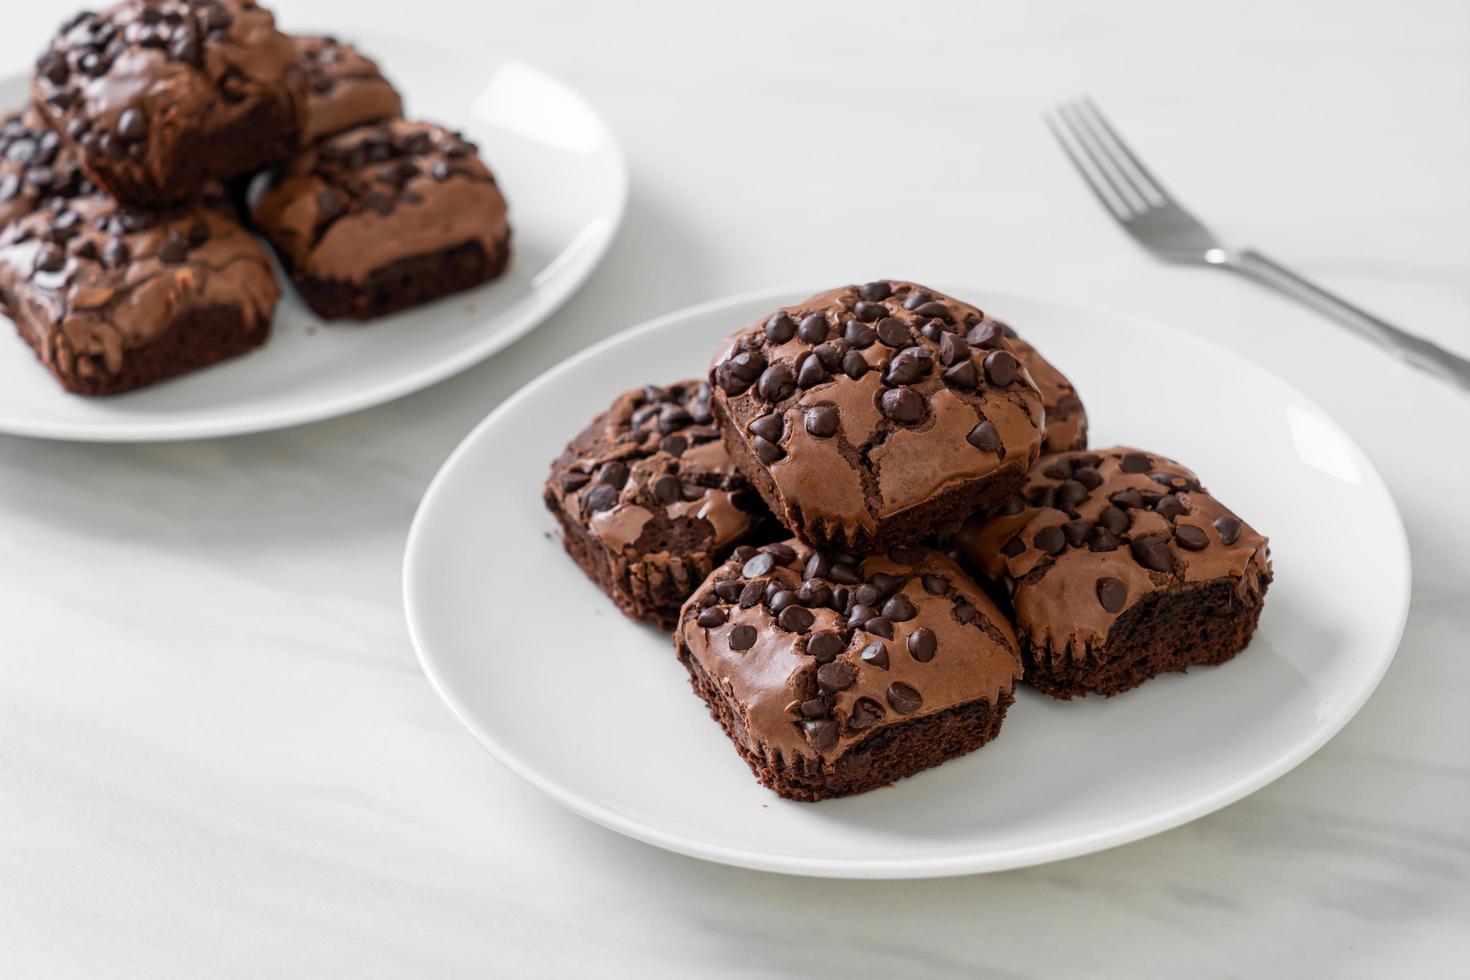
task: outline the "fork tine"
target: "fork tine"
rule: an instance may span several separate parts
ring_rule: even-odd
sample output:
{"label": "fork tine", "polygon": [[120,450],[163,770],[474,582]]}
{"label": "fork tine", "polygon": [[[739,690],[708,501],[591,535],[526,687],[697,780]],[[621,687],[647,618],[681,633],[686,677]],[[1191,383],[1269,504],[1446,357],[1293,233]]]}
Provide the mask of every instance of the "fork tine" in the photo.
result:
{"label": "fork tine", "polygon": [[1120,171],[1116,163],[1100,145],[1098,139],[1084,123],[1075,105],[1063,103],[1056,108],[1057,114],[1065,125],[1074,142],[1091,164],[1092,171],[1104,180],[1109,188],[1124,205],[1124,214],[1119,217],[1125,221],[1148,210],[1151,206],[1149,201],[1138,192]]}
{"label": "fork tine", "polygon": [[1100,172],[1095,176],[1095,165],[1085,160],[1073,146],[1072,142],[1075,138],[1068,121],[1059,111],[1044,116],[1045,120],[1053,135],[1089,188],[1108,212],[1121,222],[1127,222],[1132,216],[1132,208]]}
{"label": "fork tine", "polygon": [[1107,119],[1094,101],[1089,97],[1083,97],[1078,104],[1085,109],[1085,114],[1103,140],[1110,144],[1116,158],[1126,162],[1125,167],[1131,167],[1137,188],[1151,203],[1162,204],[1171,201],[1171,196],[1158,179],[1139,159]]}

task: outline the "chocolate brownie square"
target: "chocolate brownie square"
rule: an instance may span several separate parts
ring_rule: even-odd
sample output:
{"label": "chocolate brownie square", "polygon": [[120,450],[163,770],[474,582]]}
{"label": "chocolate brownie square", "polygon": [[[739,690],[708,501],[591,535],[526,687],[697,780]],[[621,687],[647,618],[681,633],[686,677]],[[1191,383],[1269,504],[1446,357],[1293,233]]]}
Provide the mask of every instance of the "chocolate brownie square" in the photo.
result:
{"label": "chocolate brownie square", "polygon": [[648,386],[622,394],[581,432],[553,464],[544,491],[545,504],[561,524],[566,551],[627,615],[672,629],[684,601],[737,544],[772,526],[758,497],[731,463],[711,418],[708,384],[690,379],[666,387]]}
{"label": "chocolate brownie square", "polygon": [[1207,492],[1193,472],[1166,458],[1127,447],[1045,456],[1031,470],[1025,491],[1015,496],[1001,515],[969,521],[958,536],[960,556],[1011,598],[1029,684],[1063,700],[1092,692],[1110,696],[1132,688],[1159,673],[1227,661],[1247,645],[1257,623],[1272,575],[1267,540]]}
{"label": "chocolate brownie square", "polygon": [[306,121],[302,142],[307,145],[322,137],[371,122],[402,116],[403,106],[400,95],[382,74],[377,64],[350,45],[329,36],[292,36],[292,40],[300,64],[306,72],[308,88]]}
{"label": "chocolate brownie square", "polygon": [[37,209],[45,201],[54,197],[71,197],[97,193],[94,186],[81,170],[74,154],[62,144],[61,139],[32,108],[7,114],[0,121],[0,229]]}
{"label": "chocolate brownie square", "polygon": [[275,29],[273,16],[250,0],[126,0],[98,14],[82,13],[65,23],[37,64],[32,83],[32,103],[76,149],[82,166],[96,183],[123,201],[155,208],[200,196],[207,184],[247,173],[287,155],[298,143],[306,110],[306,78],[289,40]]}
{"label": "chocolate brownie square", "polygon": [[1023,485],[1027,468],[1039,455],[1043,418],[1042,398],[998,324],[970,305],[909,282],[881,281],[835,289],[778,311],[728,338],[715,357],[709,377],[716,388],[713,405],[733,459],[766,499],[776,517],[800,539],[818,548],[863,552],[922,540],[957,527],[972,512],[991,513]]}
{"label": "chocolate brownie square", "polygon": [[476,154],[475,147],[456,134],[429,123],[392,120],[345,131],[303,150],[276,171],[253,203],[253,220],[272,245],[307,304],[322,317],[368,319],[419,304],[490,281],[505,269],[511,252],[506,203],[492,175]]}
{"label": "chocolate brownie square", "polygon": [[1072,383],[1033,346],[1008,326],[1001,324],[1010,345],[1040,391],[1045,413],[1045,423],[1041,452],[1046,454],[1085,449],[1087,445],[1088,420],[1085,409]]}
{"label": "chocolate brownie square", "polygon": [[675,643],[695,689],[761,783],[785,798],[810,801],[865,792],[977,749],[997,735],[1022,670],[1014,632],[992,601],[944,554],[925,548],[901,547],[864,559],[840,552],[816,552],[794,540],[758,549],[744,545],[699,588],[682,610]]}
{"label": "chocolate brownie square", "polygon": [[56,199],[0,231],[0,303],[26,342],[67,391],[89,395],[114,394],[143,386],[241,353],[265,342],[279,291],[269,260],[261,245],[225,213],[222,206],[202,205],[160,213],[131,209],[103,195]]}

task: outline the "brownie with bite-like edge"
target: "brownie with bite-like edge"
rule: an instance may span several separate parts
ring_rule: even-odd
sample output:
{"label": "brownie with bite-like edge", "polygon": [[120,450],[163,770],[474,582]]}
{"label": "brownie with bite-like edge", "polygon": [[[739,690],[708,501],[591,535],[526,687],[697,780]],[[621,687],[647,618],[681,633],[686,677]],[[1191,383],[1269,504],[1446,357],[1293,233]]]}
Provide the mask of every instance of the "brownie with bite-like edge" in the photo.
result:
{"label": "brownie with bite-like edge", "polygon": [[37,63],[32,80],[32,104],[71,145],[91,179],[123,202],[150,207],[170,206],[201,195],[209,184],[238,177],[285,157],[299,142],[306,111],[306,75],[288,38],[277,30],[272,15],[252,0],[124,0],[100,13],[81,13],[64,24]]}
{"label": "brownie with bite-like edge", "polygon": [[672,630],[683,602],[736,545],[774,527],[761,500],[731,462],[712,420],[707,382],[690,379],[666,386],[651,385],[623,393],[579,434],[553,464],[543,492],[544,501],[561,526],[564,546],[570,556],[626,614]]}
{"label": "brownie with bite-like edge", "polygon": [[1247,645],[1258,622],[1272,574],[1267,540],[1210,494],[1191,471],[1167,458],[1129,447],[1044,456],[1031,470],[1025,490],[1015,495],[999,515],[975,518],[961,529],[956,543],[960,557],[1010,599],[1025,665],[1027,683],[1063,700],[1091,692],[1111,696],[1128,690],[1161,673],[1228,661]]}
{"label": "brownie with bite-like edge", "polygon": [[901,546],[864,558],[837,551],[818,552],[794,540],[762,547],[742,546],[689,598],[680,615],[675,645],[693,686],[760,783],[786,798],[809,801],[852,795],[883,786],[979,748],[998,734],[1022,668],[1013,630],[990,598],[948,556],[925,547]]}
{"label": "brownie with bite-like edge", "polygon": [[717,352],[709,375],[716,392],[713,403],[733,459],[759,490],[778,519],[800,539],[816,547],[864,552],[921,541],[955,528],[972,512],[991,513],[1023,485],[1026,469],[1039,455],[1044,415],[1041,396],[998,323],[973,306],[910,282],[879,281],[835,289],[779,310],[729,337]]}
{"label": "brownie with bite-like edge", "polygon": [[432,124],[395,119],[349,129],[304,149],[273,172],[252,203],[252,220],[274,249],[305,302],[323,319],[371,319],[483,284],[504,272],[511,254],[506,202],[495,180],[470,143],[457,134]]}

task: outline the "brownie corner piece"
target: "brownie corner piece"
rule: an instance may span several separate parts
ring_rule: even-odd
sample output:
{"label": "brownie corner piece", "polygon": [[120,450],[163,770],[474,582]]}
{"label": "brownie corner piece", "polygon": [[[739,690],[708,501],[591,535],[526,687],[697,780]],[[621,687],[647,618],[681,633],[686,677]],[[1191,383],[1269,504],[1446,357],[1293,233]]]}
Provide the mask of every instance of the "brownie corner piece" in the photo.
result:
{"label": "brownie corner piece", "polygon": [[72,145],[91,178],[121,200],[153,208],[172,205],[198,196],[210,182],[238,177],[284,157],[297,146],[306,117],[307,79],[289,40],[277,30],[272,14],[252,0],[123,0],[99,13],[80,13],[62,25],[35,66],[31,87],[33,104]]}
{"label": "brownie corner piece", "polygon": [[865,552],[921,541],[955,528],[973,511],[992,512],[1022,485],[1027,467],[1040,453],[1043,413],[1041,395],[1013,351],[1001,325],[971,305],[910,282],[885,280],[837,288],[781,309],[730,336],[717,353],[709,376],[715,388],[714,406],[732,455],[786,528],[812,546]]}
{"label": "brownie corner piece", "polygon": [[1010,598],[1026,668],[1026,683],[1062,700],[1093,693],[1109,696],[1129,690],[1159,674],[1226,662],[1247,646],[1256,626],[1272,576],[1267,540],[1206,491],[1193,472],[1165,457],[1126,447],[1045,455],[1032,467],[1026,488],[1000,515],[972,520],[957,535],[961,557]]}
{"label": "brownie corner piece", "polygon": [[267,339],[279,290],[267,256],[257,241],[219,208],[203,205],[161,213],[130,209],[101,194],[51,202],[0,232],[0,299],[21,336],[67,392],[88,395],[116,395],[247,352]]}
{"label": "brownie corner piece", "polygon": [[759,499],[731,463],[712,421],[707,383],[690,379],[666,386],[648,386],[623,393],[579,434],[553,464],[543,491],[544,502],[560,524],[567,553],[626,615],[672,629],[684,601],[737,544],[764,530],[769,523]]}
{"label": "brownie corner piece", "polygon": [[323,319],[371,319],[477,286],[502,274],[512,254],[506,203],[492,174],[478,156],[475,147],[457,134],[431,124],[395,119],[349,129],[303,150],[276,171],[251,206],[254,222],[274,248],[305,302]]}
{"label": "brownie corner piece", "polygon": [[840,552],[817,552],[794,540],[761,547],[741,546],[692,596],[681,612],[675,642],[694,689],[760,783],[786,799],[812,801],[852,795],[886,785],[975,750],[997,736],[1022,670],[1015,635],[997,607],[949,557],[927,548],[901,547],[863,559]]}

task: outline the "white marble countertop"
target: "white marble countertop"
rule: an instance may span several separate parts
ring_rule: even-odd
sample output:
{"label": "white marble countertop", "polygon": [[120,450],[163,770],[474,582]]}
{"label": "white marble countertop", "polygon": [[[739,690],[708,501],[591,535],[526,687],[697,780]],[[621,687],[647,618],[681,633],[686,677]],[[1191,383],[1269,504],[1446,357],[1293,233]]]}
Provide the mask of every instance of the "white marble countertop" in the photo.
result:
{"label": "white marble countertop", "polygon": [[[1002,976],[1462,976],[1470,957],[1470,451],[1470,399],[1404,368],[1314,315],[1229,276],[1154,264],[1107,222],[1051,143],[1037,113],[1063,95],[1094,93],[1197,211],[1385,315],[1470,355],[1470,9],[1460,2],[938,4],[792,3],[487,4],[421,0],[410,7],[281,0],[283,24],[473,37],[556,71],[588,94],[625,139],[634,184],[626,226],[603,267],[558,317],[501,356],[427,392],[352,417],[269,435],[179,445],[89,446],[0,438],[0,944],[7,976],[974,976],[982,965]],[[728,869],[661,852],[572,817],[495,764],[437,701],[416,666],[400,612],[399,563],[409,519],[435,469],[471,425],[528,378],[597,337],[680,305],[771,283],[884,276],[987,282],[1173,322],[1267,363],[1335,412],[1379,463],[1402,509],[1414,550],[1414,604],[1398,660],[1361,714],[1319,754],[1264,791],[1184,828],[1102,854],[1005,874],[904,884],[806,880]],[[43,3],[7,10],[0,64],[21,69],[71,6]]]}

